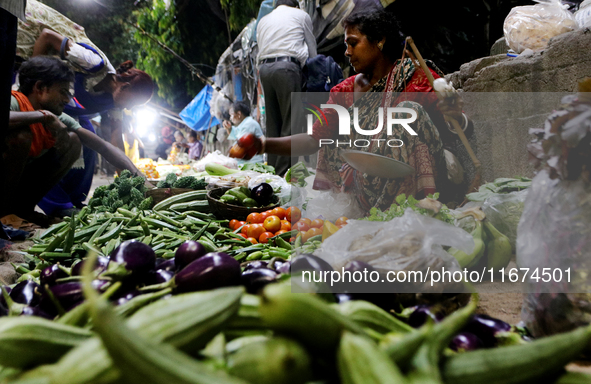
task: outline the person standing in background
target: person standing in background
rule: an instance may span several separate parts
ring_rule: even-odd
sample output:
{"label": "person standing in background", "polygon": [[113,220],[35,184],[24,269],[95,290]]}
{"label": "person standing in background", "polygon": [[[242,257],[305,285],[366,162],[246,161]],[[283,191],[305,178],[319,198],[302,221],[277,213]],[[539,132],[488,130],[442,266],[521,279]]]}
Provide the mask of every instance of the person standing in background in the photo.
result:
{"label": "person standing in background", "polygon": [[188,143],[181,143],[175,142],[174,145],[184,148],[188,148],[188,155],[191,160],[199,160],[203,149],[203,143],[199,140],[197,136],[197,132],[192,129],[188,136]]}
{"label": "person standing in background", "polygon": [[[304,11],[299,9],[298,0],[277,0],[276,7],[272,12],[261,19],[257,27],[257,37],[259,52],[257,60],[259,64],[259,73],[265,101],[267,137],[284,137],[303,132],[304,122],[297,122],[292,127],[291,100],[292,93],[302,91],[303,78],[302,69],[308,58],[316,56],[316,41],[313,34],[311,17]],[[269,155],[269,165],[274,166],[278,175],[283,175],[292,164],[297,162],[297,158],[291,158],[285,156]]]}

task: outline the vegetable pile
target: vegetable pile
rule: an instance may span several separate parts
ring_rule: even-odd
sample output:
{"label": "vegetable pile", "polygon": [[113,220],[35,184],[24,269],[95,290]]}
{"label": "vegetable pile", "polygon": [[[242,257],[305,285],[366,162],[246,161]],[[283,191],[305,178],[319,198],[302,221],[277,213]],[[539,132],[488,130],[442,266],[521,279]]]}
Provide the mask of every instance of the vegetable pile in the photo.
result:
{"label": "vegetable pile", "polygon": [[522,190],[531,187],[531,179],[523,177],[517,178],[499,178],[490,183],[484,184],[479,188],[478,192],[471,193],[465,196],[469,201],[483,201],[497,194],[503,194]]}
{"label": "vegetable pile", "polygon": [[199,179],[193,176],[184,176],[179,178],[176,174],[172,173],[166,176],[165,180],[159,181],[156,188],[181,188],[198,190],[202,190],[206,188],[208,184],[203,178]]}
{"label": "vegetable pile", "polygon": [[119,208],[127,209],[136,208],[142,210],[150,208],[153,202],[151,197],[145,198],[144,194],[146,190],[144,177],[139,176],[133,177],[130,171],[124,169],[114,182],[108,186],[100,186],[95,189],[93,196],[89,201],[88,207],[96,212],[114,212]]}
{"label": "vegetable pile", "polygon": [[383,212],[374,207],[370,209],[369,216],[362,220],[375,221],[389,221],[396,217],[402,217],[405,211],[408,207],[417,213],[433,217],[442,221],[453,224],[454,218],[450,213],[449,209],[437,200],[440,194],[436,193],[422,200],[417,200],[412,196],[407,197],[404,193],[396,197],[396,203],[391,206],[390,208]]}

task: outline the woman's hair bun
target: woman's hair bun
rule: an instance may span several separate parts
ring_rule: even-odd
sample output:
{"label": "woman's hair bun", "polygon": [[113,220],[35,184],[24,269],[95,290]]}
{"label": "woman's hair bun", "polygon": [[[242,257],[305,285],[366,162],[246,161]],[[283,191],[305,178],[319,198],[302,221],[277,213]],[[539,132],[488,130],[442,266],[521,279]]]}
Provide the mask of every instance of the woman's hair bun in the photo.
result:
{"label": "woman's hair bun", "polygon": [[120,74],[127,72],[130,69],[134,67],[134,65],[132,61],[131,60],[127,60],[119,65],[119,68],[117,69],[117,73]]}

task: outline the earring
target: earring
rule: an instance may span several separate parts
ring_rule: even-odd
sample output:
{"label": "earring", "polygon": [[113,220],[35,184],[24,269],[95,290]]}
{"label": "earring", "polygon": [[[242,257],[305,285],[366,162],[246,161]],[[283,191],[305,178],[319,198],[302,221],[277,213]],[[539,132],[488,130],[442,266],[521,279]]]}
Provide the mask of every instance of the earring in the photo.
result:
{"label": "earring", "polygon": [[377,44],[379,50],[382,51],[383,47],[383,42],[382,44],[381,42]]}

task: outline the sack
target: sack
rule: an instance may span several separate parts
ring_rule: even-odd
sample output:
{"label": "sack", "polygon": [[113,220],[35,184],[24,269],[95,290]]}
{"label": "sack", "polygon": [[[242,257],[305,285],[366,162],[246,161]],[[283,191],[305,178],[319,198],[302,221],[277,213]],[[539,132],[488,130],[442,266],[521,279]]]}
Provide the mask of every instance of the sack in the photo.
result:
{"label": "sack", "polygon": [[517,53],[521,53],[526,49],[530,49],[534,51],[544,49],[551,38],[567,32],[573,31],[578,29],[578,25],[573,14],[567,10],[563,4],[558,0],[534,0],[540,4],[529,6],[519,6],[512,9],[504,22],[503,30],[507,45]]}
{"label": "sack", "polygon": [[305,78],[305,82],[304,89],[308,92],[328,92],[333,87],[343,81],[343,73],[340,67],[331,56],[318,55],[314,57],[307,59],[306,63],[303,69],[303,73]]}

